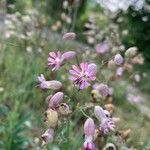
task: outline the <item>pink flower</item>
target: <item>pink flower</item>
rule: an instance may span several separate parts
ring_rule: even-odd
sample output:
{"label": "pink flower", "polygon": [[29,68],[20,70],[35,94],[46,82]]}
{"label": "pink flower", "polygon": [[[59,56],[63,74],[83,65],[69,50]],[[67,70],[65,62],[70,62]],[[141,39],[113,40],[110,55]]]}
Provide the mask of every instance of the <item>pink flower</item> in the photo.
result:
{"label": "pink flower", "polygon": [[121,65],[123,62],[123,58],[120,54],[116,54],[114,58],[114,61],[116,65]]}
{"label": "pink flower", "polygon": [[58,92],[52,96],[49,101],[49,108],[56,109],[56,108],[60,103],[63,99],[64,95],[62,92]]}
{"label": "pink flower", "polygon": [[51,52],[49,53],[48,62],[48,66],[53,68],[52,69],[52,70],[56,70],[60,69],[60,68],[65,62],[66,61],[67,61],[75,57],[76,53],[73,51],[69,51],[62,54],[58,51],[59,52]]}
{"label": "pink flower", "polygon": [[77,35],[73,32],[67,32],[69,33],[65,33],[63,36],[63,40],[74,40],[76,36]]}
{"label": "pink flower", "polygon": [[46,130],[46,132],[41,136],[43,140],[43,145],[47,144],[53,141],[54,134],[54,130],[52,128],[48,128],[50,129]]}
{"label": "pink flower", "polygon": [[109,117],[105,114],[105,110],[99,106],[95,106],[95,110],[94,111],[95,115],[97,118],[101,123],[99,126],[99,128],[100,132],[104,135],[106,135],[110,132],[113,131],[114,133],[115,129],[115,125],[113,119]]}
{"label": "pink flower", "polygon": [[62,55],[59,51],[57,52],[51,52],[49,53],[48,62],[48,66],[53,68],[51,69],[53,70],[57,70],[62,66],[63,58],[62,60]]}
{"label": "pink flower", "polygon": [[50,81],[46,81],[46,80],[43,74],[42,73],[39,77],[38,75],[38,81],[41,83],[39,85],[41,89],[50,89],[57,90],[61,88],[62,86],[61,82],[54,80]]}
{"label": "pink flower", "polygon": [[93,141],[94,141],[94,137],[95,125],[93,119],[89,118],[85,121],[84,127],[85,141],[83,145],[83,150],[95,150],[95,145]]}
{"label": "pink flower", "polygon": [[94,80],[96,79],[97,67],[95,64],[91,63],[92,64],[85,63],[81,63],[80,66],[80,68],[75,65],[73,65],[71,70],[69,71],[71,75],[70,80],[72,80],[75,85],[79,87],[80,91],[81,90],[89,86],[90,84],[89,82]]}
{"label": "pink flower", "polygon": [[96,51],[97,53],[104,54],[109,51],[110,47],[109,44],[105,41],[101,43],[96,45]]}

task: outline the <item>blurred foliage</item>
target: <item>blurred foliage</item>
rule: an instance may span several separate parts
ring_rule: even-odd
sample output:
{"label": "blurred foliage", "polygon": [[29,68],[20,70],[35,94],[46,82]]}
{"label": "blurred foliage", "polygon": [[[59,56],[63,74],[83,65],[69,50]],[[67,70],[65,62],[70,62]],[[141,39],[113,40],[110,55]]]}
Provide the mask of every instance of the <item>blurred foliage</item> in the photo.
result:
{"label": "blurred foliage", "polygon": [[121,23],[121,30],[126,29],[128,30],[128,34],[127,37],[123,38],[123,41],[127,47],[134,46],[136,45],[139,49],[144,55],[148,63],[147,64],[149,67],[150,57],[150,37],[150,12],[148,8],[150,7],[150,1],[148,0],[146,0],[144,5],[142,9],[140,10],[136,10],[133,6],[128,9],[128,11],[123,14],[123,18],[124,20],[122,25]]}

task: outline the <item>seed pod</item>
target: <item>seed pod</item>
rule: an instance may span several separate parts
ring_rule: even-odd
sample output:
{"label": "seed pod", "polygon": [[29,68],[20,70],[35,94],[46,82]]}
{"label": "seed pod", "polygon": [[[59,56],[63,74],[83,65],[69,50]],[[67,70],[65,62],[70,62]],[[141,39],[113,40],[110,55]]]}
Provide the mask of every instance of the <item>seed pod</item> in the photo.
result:
{"label": "seed pod", "polygon": [[58,124],[58,115],[57,111],[53,110],[49,108],[45,113],[46,119],[45,118],[45,123],[46,123],[48,127],[55,128]]}
{"label": "seed pod", "polygon": [[62,103],[58,106],[57,110],[59,114],[60,113],[62,115],[67,116],[68,115],[72,112],[69,107],[66,103]]}
{"label": "seed pod", "polygon": [[104,108],[112,114],[114,110],[114,105],[112,104],[107,104],[103,106],[105,107]]}
{"label": "seed pod", "polygon": [[104,146],[103,150],[116,150],[116,146],[112,143],[107,143],[105,147]]}

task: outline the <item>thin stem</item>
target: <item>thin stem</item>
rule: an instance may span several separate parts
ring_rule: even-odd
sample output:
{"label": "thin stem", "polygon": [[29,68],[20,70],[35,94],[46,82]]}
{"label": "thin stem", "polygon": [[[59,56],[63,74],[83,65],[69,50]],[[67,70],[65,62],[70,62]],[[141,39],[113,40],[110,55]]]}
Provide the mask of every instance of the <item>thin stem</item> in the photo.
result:
{"label": "thin stem", "polygon": [[85,117],[89,118],[91,117],[87,115],[82,109],[83,108],[79,108],[82,113]]}

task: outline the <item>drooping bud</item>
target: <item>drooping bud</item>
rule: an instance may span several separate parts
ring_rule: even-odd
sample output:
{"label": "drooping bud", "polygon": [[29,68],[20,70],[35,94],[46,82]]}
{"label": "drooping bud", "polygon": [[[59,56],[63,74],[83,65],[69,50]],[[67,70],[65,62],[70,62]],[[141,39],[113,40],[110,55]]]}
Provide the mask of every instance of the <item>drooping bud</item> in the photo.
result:
{"label": "drooping bud", "polygon": [[101,121],[106,118],[106,116],[104,110],[99,106],[95,106],[94,113],[96,117],[99,121]]}
{"label": "drooping bud", "polygon": [[95,126],[93,119],[89,118],[85,121],[84,127],[85,141],[83,145],[83,150],[95,150],[95,145],[93,141],[94,141]]}
{"label": "drooping bud", "polygon": [[88,118],[85,123],[84,126],[84,132],[85,136],[93,136],[94,134],[95,129],[95,125],[93,119],[89,118]]}
{"label": "drooping bud", "polygon": [[39,85],[41,89],[50,89],[57,90],[61,88],[62,86],[61,82],[54,80],[50,81],[46,81],[44,76],[42,73],[39,77],[38,75],[38,81],[41,83]]}
{"label": "drooping bud", "polygon": [[83,145],[83,150],[95,150],[95,145],[91,140],[90,142],[86,141],[85,141]]}
{"label": "drooping bud", "polygon": [[76,53],[77,52],[71,51],[69,51],[62,54],[62,59],[65,60],[69,60],[75,57]]}
{"label": "drooping bud", "polygon": [[74,40],[76,36],[77,35],[73,32],[67,32],[69,33],[65,33],[63,36],[63,40]]}
{"label": "drooping bud", "polygon": [[114,133],[115,129],[115,125],[113,119],[108,116],[106,116],[105,111],[99,106],[95,106],[95,109],[94,111],[96,118],[102,123],[99,125],[99,129],[102,135],[106,135],[110,132],[113,131]]}
{"label": "drooping bud", "polygon": [[43,140],[42,146],[43,146],[47,144],[52,142],[54,137],[54,130],[51,128],[50,128],[47,130],[46,131],[44,134],[43,133],[41,137]]}
{"label": "drooping bud", "polygon": [[63,99],[64,94],[62,92],[58,92],[52,96],[49,101],[49,108],[56,109],[56,108],[60,103]]}
{"label": "drooping bud", "polygon": [[123,58],[120,54],[116,54],[114,58],[114,61],[116,65],[121,65],[123,62]]}

